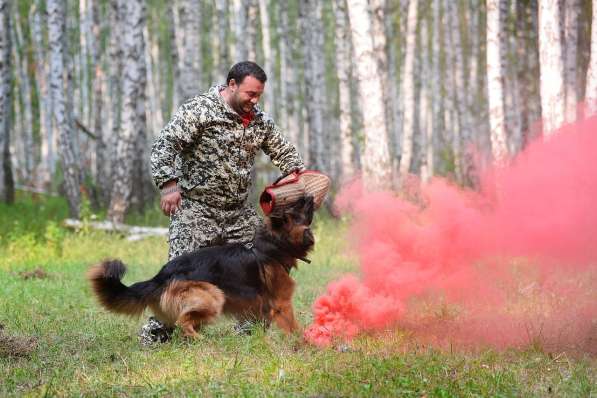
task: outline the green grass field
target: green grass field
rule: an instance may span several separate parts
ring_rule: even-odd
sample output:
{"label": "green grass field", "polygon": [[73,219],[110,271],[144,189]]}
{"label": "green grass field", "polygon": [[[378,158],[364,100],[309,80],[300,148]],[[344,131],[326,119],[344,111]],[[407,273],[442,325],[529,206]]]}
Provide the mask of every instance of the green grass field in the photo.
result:
{"label": "green grass field", "polygon": [[[166,260],[167,245],[164,239],[153,238],[130,243],[121,236],[89,231],[67,232],[60,227],[60,220],[67,215],[62,201],[38,202],[28,199],[15,206],[0,206],[0,343],[0,396],[386,396],[426,397],[475,396],[561,396],[582,397],[597,396],[597,360],[587,356],[545,352],[537,345],[521,350],[444,351],[427,346],[405,331],[395,330],[361,337],[343,348],[318,349],[304,344],[298,337],[286,338],[275,328],[266,331],[256,328],[251,336],[235,336],[232,321],[225,319],[205,329],[198,340],[188,341],[176,335],[173,341],[154,348],[140,348],[136,335],[146,318],[131,319],[106,313],[93,301],[84,274],[90,265],[106,257],[120,258],[130,267],[124,283],[151,277]],[[358,268],[353,259],[347,258],[343,237],[347,226],[338,222],[321,218],[316,221],[317,246],[311,264],[303,264],[292,273],[298,283],[295,305],[302,325],[310,323],[312,302],[333,278]]]}

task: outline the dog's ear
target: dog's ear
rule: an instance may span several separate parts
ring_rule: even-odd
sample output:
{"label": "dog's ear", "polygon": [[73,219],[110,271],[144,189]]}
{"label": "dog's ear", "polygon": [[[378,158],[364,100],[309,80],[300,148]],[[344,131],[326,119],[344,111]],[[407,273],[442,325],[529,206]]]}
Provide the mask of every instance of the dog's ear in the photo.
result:
{"label": "dog's ear", "polygon": [[304,202],[303,211],[307,220],[308,225],[312,224],[314,213],[314,206],[315,208],[314,200],[313,196],[309,195],[304,198],[305,204]]}
{"label": "dog's ear", "polygon": [[284,212],[280,211],[279,209],[275,209],[269,216],[268,215],[272,229],[279,229],[283,226],[285,221]]}

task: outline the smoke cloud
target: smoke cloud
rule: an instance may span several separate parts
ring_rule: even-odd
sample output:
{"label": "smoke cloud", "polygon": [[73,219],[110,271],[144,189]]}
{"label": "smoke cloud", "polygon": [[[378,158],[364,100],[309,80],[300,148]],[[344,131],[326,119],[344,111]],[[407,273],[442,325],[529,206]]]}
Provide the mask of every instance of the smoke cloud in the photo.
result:
{"label": "smoke cloud", "polygon": [[305,330],[305,338],[313,344],[325,346],[337,340],[349,340],[361,333],[397,328],[438,344],[459,344],[465,347],[491,346],[496,348],[517,347],[538,343],[547,349],[571,349],[594,352],[597,348],[597,116],[561,129],[548,138],[536,140],[506,166],[488,170],[480,176],[481,189],[477,191],[462,189],[441,178],[419,187],[415,200],[405,200],[390,192],[364,192],[359,182],[344,188],[335,203],[341,211],[350,214],[352,224],[348,239],[360,261],[360,275],[348,275],[327,285],[326,292],[313,303],[313,323]]}

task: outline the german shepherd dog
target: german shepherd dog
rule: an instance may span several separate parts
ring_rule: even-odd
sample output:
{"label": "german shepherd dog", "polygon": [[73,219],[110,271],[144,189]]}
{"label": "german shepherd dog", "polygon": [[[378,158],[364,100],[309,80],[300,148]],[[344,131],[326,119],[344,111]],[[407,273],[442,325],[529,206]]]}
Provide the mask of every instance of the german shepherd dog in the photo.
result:
{"label": "german shepherd dog", "polygon": [[223,313],[234,315],[241,322],[248,320],[260,320],[268,327],[272,321],[287,334],[299,331],[299,326],[294,315],[292,300],[295,283],[289,274],[291,269],[297,265],[297,259],[304,259],[314,245],[314,238],[310,228],[314,210],[313,196],[304,196],[292,206],[277,210],[265,217],[264,225],[257,230],[251,248],[243,244],[229,244],[204,248],[172,259],[151,279],[126,286],[120,281],[127,270],[120,260],[106,260],[92,267],[87,274],[93,291],[101,305],[109,311],[134,316],[139,315],[148,307],[166,327],[180,326],[184,336],[195,337],[202,326],[212,322]]}

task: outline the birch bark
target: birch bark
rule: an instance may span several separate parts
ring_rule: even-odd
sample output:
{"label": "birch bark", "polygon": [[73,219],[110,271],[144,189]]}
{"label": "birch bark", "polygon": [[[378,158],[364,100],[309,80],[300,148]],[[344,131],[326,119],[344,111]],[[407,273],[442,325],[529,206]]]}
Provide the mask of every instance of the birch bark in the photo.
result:
{"label": "birch bark", "polygon": [[179,104],[200,93],[201,71],[201,49],[200,40],[201,34],[200,27],[201,17],[200,13],[201,9],[201,4],[199,0],[176,0],[174,4],[175,21],[179,22],[174,28],[176,38],[178,57],[178,66],[180,73],[180,77],[177,81],[177,87]]}
{"label": "birch bark", "polygon": [[365,186],[370,189],[391,189],[393,181],[385,116],[385,110],[382,93],[382,83],[374,50],[374,45],[372,37],[372,24],[366,0],[353,0],[347,3],[356,63],[356,80],[359,87],[361,101],[361,109],[363,109],[363,124],[365,139],[365,145],[362,159],[363,175]]}
{"label": "birch bark", "polygon": [[270,20],[268,3],[267,0],[259,0],[259,11],[261,26],[263,44],[264,66],[268,81],[269,89],[264,94],[264,110],[273,116],[277,107],[274,107],[273,98],[275,92],[274,88],[273,67],[272,48]]}
{"label": "birch bark", "polygon": [[77,149],[74,138],[72,111],[72,108],[68,106],[68,96],[71,92],[69,85],[68,71],[65,65],[66,40],[65,31],[66,26],[65,19],[65,4],[63,0],[47,0],[50,58],[50,88],[52,97],[54,118],[59,136],[58,141],[64,181],[64,185],[71,217],[78,218],[80,209],[81,198],[80,193],[80,174]]}
{"label": "birch bark", "polygon": [[556,129],[562,125],[565,120],[565,94],[563,76],[563,72],[562,49],[560,37],[560,13],[558,4],[558,0],[542,0],[539,4],[539,44],[540,66],[542,116],[543,118],[543,131],[546,136],[551,135]]}
{"label": "birch bark", "polygon": [[145,22],[145,4],[143,0],[126,0],[124,11],[124,34],[122,38],[124,54],[123,79],[122,127],[116,150],[116,159],[113,169],[114,179],[108,216],[111,221],[122,222],[126,211],[130,205],[134,159],[139,158],[135,153],[135,147],[139,134],[145,127],[141,125],[140,112],[144,113],[145,107],[143,102],[144,98],[145,78],[143,29]]}
{"label": "birch bark", "polygon": [[0,102],[0,201],[8,203],[14,202],[14,183],[9,149],[10,139],[10,120],[11,88],[11,63],[10,20],[10,0],[0,0]]}
{"label": "birch bark", "polygon": [[502,50],[503,36],[503,30],[501,24],[501,9],[500,4],[505,0],[487,0],[487,58],[488,92],[490,131],[492,155],[495,163],[501,164],[508,156],[507,139],[504,122],[503,79]]}
{"label": "birch bark", "polygon": [[324,156],[324,117],[325,97],[323,33],[321,1],[316,0],[302,0],[299,5],[300,9],[301,27],[305,53],[304,60],[305,88],[306,92],[305,104],[309,132],[308,137],[309,166],[316,169],[328,171],[328,165]]}
{"label": "birch bark", "polygon": [[335,16],[335,38],[336,50],[335,54],[337,71],[339,83],[339,117],[340,139],[340,181],[344,182],[355,176],[355,170],[353,161],[354,155],[350,96],[351,66],[352,64],[350,56],[350,41],[348,21],[348,16],[346,8],[346,0],[335,0],[333,4]]}
{"label": "birch bark", "polygon": [[591,43],[590,58],[586,81],[586,96],[587,116],[597,114],[597,0],[593,0],[592,5],[592,20]]}
{"label": "birch bark", "polygon": [[47,50],[44,44],[43,34],[46,27],[46,17],[41,10],[42,0],[38,0],[32,8],[29,16],[31,31],[33,49],[35,61],[35,82],[38,95],[40,118],[39,116],[41,148],[40,160],[36,174],[38,177],[38,185],[48,189],[51,182],[51,177],[55,170],[56,158],[55,160],[54,131],[52,121],[52,104],[48,86],[49,74],[49,64],[47,61]]}
{"label": "birch bark", "polygon": [[402,150],[400,162],[400,174],[401,182],[409,173],[412,161],[413,152],[413,148],[415,105],[415,89],[414,80],[415,52],[417,32],[418,8],[418,1],[414,0],[410,0],[409,3],[407,17],[405,58],[404,65],[404,71],[402,81],[402,87],[404,108],[402,136],[402,142],[401,146]]}
{"label": "birch bark", "polygon": [[564,12],[564,47],[563,51],[564,55],[564,67],[565,99],[565,108],[566,122],[571,123],[575,121],[577,116],[577,105],[578,101],[577,94],[577,73],[578,63],[577,56],[578,34],[578,21],[580,9],[580,0],[566,0],[565,5],[562,9]]}

